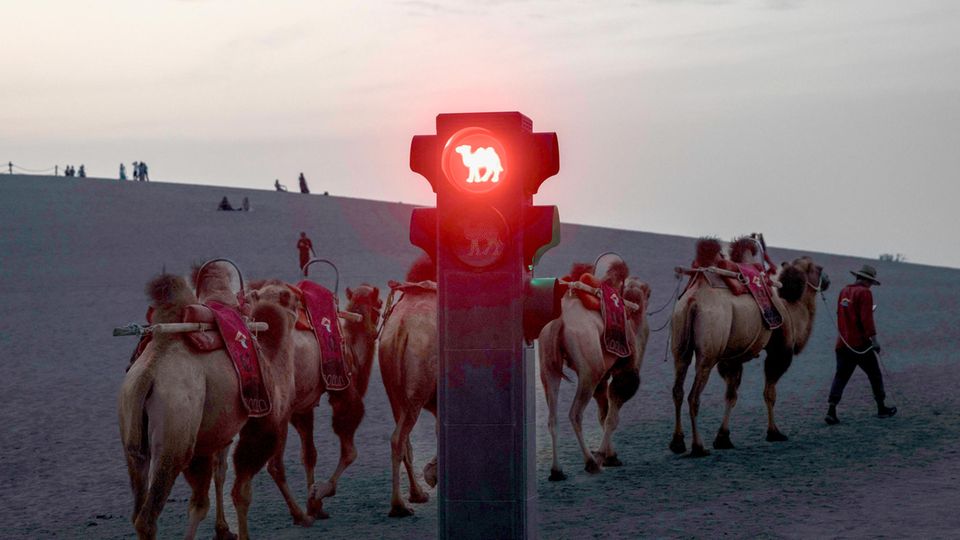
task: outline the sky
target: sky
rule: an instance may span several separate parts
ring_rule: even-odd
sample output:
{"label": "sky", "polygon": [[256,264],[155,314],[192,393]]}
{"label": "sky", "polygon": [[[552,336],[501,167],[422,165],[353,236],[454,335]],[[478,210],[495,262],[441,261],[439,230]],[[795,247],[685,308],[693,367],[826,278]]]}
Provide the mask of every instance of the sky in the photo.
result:
{"label": "sky", "polygon": [[89,176],[116,177],[120,162],[147,161],[152,180],[271,189],[275,178],[293,189],[302,170],[314,192],[426,205],[436,201],[427,181],[409,170],[410,138],[417,134],[434,134],[437,113],[519,110],[533,120],[534,130],[558,133],[561,172],[542,186],[536,204],[555,204],[566,222],[689,236],[733,237],[760,230],[771,245],[876,258],[880,253],[902,253],[911,262],[960,267],[960,251],[950,239],[960,228],[960,3],[947,0],[821,0],[450,1],[408,0],[391,2],[198,0],[31,0],[0,0],[0,160],[30,169],[84,164]]}

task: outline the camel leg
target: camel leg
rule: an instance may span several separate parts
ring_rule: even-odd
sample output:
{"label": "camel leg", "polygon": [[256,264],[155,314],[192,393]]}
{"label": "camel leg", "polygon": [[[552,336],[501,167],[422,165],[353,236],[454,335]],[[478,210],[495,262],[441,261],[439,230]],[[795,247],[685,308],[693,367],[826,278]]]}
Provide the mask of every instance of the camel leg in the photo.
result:
{"label": "camel leg", "polygon": [[239,538],[245,540],[249,539],[248,518],[249,508],[252,501],[252,479],[275,453],[279,440],[278,436],[265,426],[261,426],[255,419],[247,423],[242,430],[233,456],[235,477],[234,484],[231,493],[237,514]]}
{"label": "camel leg", "polygon": [[236,535],[231,532],[225,517],[223,491],[228,463],[228,452],[231,445],[227,445],[215,455],[214,472],[214,479],[216,503],[216,513],[215,536],[216,540],[236,540]]}
{"label": "camel leg", "polygon": [[[423,469],[423,476],[426,483],[432,488],[436,487],[438,481],[437,472],[437,455],[435,454],[426,464]],[[435,430],[439,440],[439,422],[437,422],[436,402],[434,397],[424,408],[433,414],[435,421]]]}
{"label": "camel leg", "polygon": [[578,380],[578,388],[569,412],[569,418],[573,428],[585,460],[585,469],[588,473],[595,474],[601,472],[601,467],[585,443],[582,432],[583,412],[591,398],[593,385],[591,381],[587,381],[591,375],[587,373],[583,373]]}
{"label": "camel leg", "polygon": [[313,437],[314,435],[314,409],[310,408],[306,412],[295,414],[291,417],[291,422],[299,435],[301,443],[301,458],[305,469],[308,491],[313,487],[315,479],[315,470],[317,459],[317,452]]}
{"label": "camel leg", "polygon": [[[392,488],[390,517],[405,517],[413,515],[413,510],[406,506],[401,496],[400,483],[400,469],[407,447],[409,434],[415,424],[420,412],[421,406],[417,404],[407,410],[400,413],[397,419],[397,424],[391,438],[391,460]],[[417,482],[414,477],[413,482]]]}
{"label": "camel leg", "polygon": [[691,355],[675,356],[675,380],[672,393],[675,409],[675,427],[672,440],[669,446],[670,450],[676,454],[683,454],[686,450],[681,416],[684,393],[683,385],[691,362]]}
{"label": "camel leg", "polygon": [[429,495],[421,487],[417,481],[415,476],[415,472],[413,466],[413,455],[412,446],[408,436],[406,443],[406,447],[403,462],[407,472],[410,489],[410,493],[408,499],[411,503],[416,503],[421,504],[429,501]]}
{"label": "camel leg", "polygon": [[613,434],[619,424],[619,412],[626,401],[632,398],[640,384],[639,369],[631,369],[614,372],[611,383],[607,386],[608,404],[608,410],[603,423],[604,431],[601,445],[598,453],[602,460],[603,466],[608,467],[622,466],[622,463],[618,457],[612,441]]}
{"label": "camel leg", "polygon": [[593,397],[597,405],[598,419],[601,428],[605,425],[606,416],[609,409],[608,391],[608,385],[606,380],[602,380],[597,386],[594,391]]}
{"label": "camel leg", "polygon": [[722,424],[713,443],[714,449],[733,449],[734,447],[730,438],[729,424],[732,411],[737,402],[738,396],[738,390],[742,378],[743,364],[737,360],[730,362],[722,362],[718,364],[718,372],[725,379],[727,386],[725,397],[726,406]]}
{"label": "camel leg", "polygon": [[148,453],[143,453],[138,450],[127,450],[126,457],[131,487],[134,497],[134,503],[131,521],[135,524],[139,514],[148,494],[150,467],[150,457]]}
{"label": "camel leg", "polygon": [[157,527],[156,522],[165,504],[179,473],[183,469],[186,459],[156,453],[157,459],[150,476],[150,486],[146,497],[138,515],[133,523],[140,539],[151,539],[156,538]]}
{"label": "camel leg", "polygon": [[209,495],[209,488],[212,477],[215,457],[207,456],[193,458],[189,465],[184,471],[184,476],[193,491],[189,503],[187,530],[184,539],[189,540],[194,540],[199,523],[206,517],[210,506]]}
{"label": "camel leg", "polygon": [[314,520],[312,516],[307,515],[299,506],[287,483],[283,459],[287,430],[286,423],[279,431],[277,435],[277,441],[274,453],[270,458],[267,467],[268,472],[273,479],[285,501],[295,524],[304,527],[308,527],[312,525]]}
{"label": "camel leg", "polygon": [[690,455],[692,457],[700,457],[709,455],[709,451],[704,448],[697,425],[697,417],[699,410],[701,395],[708,381],[713,366],[713,362],[711,362],[698,353],[695,377],[688,399],[688,403],[690,415],[693,440]]}
{"label": "camel leg", "polygon": [[792,361],[792,354],[780,355],[772,355],[769,351],[764,363],[765,379],[764,398],[768,414],[768,424],[766,440],[770,442],[780,442],[787,441],[788,437],[779,430],[775,422],[774,410],[777,394],[776,389],[776,385],[780,378],[788,369]]}
{"label": "camel leg", "polygon": [[549,481],[561,481],[567,478],[563,472],[558,460],[558,422],[557,418],[558,408],[558,397],[561,380],[561,374],[541,367],[540,375],[548,408],[548,427],[552,442],[552,460],[551,471],[549,477]]}
{"label": "camel leg", "polygon": [[365,411],[362,399],[358,394],[332,394],[329,399],[332,409],[332,421],[334,433],[338,436],[340,443],[340,456],[338,464],[334,472],[326,482],[320,482],[311,489],[308,505],[312,513],[318,517],[325,518],[330,517],[322,508],[324,498],[335,496],[338,479],[346,469],[355,461],[358,454],[354,441],[354,435],[364,415]]}

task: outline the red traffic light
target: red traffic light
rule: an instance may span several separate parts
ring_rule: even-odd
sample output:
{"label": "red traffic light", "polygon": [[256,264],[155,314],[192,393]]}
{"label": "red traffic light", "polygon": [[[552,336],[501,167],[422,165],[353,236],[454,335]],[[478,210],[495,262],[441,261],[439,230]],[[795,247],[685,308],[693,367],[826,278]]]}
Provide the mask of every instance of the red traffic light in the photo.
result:
{"label": "red traffic light", "polygon": [[476,127],[468,127],[458,131],[447,140],[441,155],[441,165],[445,177],[458,190],[476,193],[485,193],[494,189],[505,180],[509,173],[507,166],[507,154],[503,144],[487,129]]}

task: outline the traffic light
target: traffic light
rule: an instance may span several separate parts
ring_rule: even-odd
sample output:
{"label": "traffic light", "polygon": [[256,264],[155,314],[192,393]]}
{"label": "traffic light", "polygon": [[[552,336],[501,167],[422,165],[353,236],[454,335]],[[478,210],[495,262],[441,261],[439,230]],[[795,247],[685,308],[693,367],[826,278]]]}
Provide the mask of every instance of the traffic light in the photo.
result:
{"label": "traffic light", "polygon": [[415,136],[411,143],[410,168],[427,178],[437,196],[437,207],[415,209],[411,218],[410,241],[425,250],[437,264],[440,370],[438,384],[438,451],[440,538],[519,538],[536,535],[534,360],[530,344],[545,323],[559,316],[559,290],[555,278],[533,278],[533,267],[545,251],[559,243],[559,216],[555,206],[533,206],[533,198],[543,181],[559,171],[559,151],[556,133],[533,133],[531,120],[518,112],[438,114],[436,135]]}

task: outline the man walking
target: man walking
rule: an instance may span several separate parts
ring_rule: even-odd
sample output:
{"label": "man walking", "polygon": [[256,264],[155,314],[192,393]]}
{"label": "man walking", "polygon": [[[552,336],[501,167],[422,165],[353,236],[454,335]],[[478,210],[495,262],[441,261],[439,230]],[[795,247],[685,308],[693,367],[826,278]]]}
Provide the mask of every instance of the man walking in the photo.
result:
{"label": "man walking", "polygon": [[881,349],[877,339],[873,316],[874,307],[871,287],[880,283],[876,278],[876,268],[865,264],[860,271],[850,271],[856,278],[855,282],[847,286],[841,291],[838,299],[837,320],[839,334],[836,344],[836,372],[829,395],[829,408],[825,418],[826,423],[832,425],[839,423],[836,408],[841,399],[843,391],[854,371],[858,365],[868,376],[877,405],[878,417],[885,418],[895,415],[897,411],[896,407],[887,407],[884,402],[885,396],[883,380],[877,356]]}
{"label": "man walking", "polygon": [[311,240],[307,237],[305,232],[301,232],[299,240],[297,244],[297,248],[299,252],[300,267],[304,274],[304,276],[307,276],[307,270],[305,267],[310,260],[311,253],[315,256]]}
{"label": "man walking", "polygon": [[310,192],[304,175],[302,171],[299,176],[299,184],[301,193],[307,194],[311,193]]}

